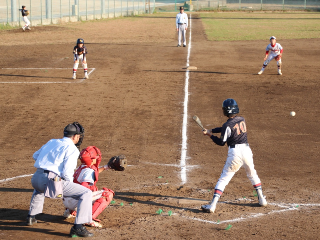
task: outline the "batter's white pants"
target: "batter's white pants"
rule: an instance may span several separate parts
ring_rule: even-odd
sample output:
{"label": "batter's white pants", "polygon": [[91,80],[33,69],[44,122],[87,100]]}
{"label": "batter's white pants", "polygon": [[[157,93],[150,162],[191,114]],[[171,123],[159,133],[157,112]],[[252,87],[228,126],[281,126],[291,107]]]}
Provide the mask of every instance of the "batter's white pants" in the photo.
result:
{"label": "batter's white pants", "polygon": [[25,17],[24,15],[23,20],[25,23],[25,27],[30,25],[30,21],[28,19],[26,15]]}
{"label": "batter's white pants", "polygon": [[181,41],[182,39],[180,38],[183,38],[183,45],[186,45],[186,24],[179,24],[178,27],[178,44],[181,45]]}
{"label": "batter's white pants", "polygon": [[[70,197],[75,199],[78,201],[77,206],[77,215],[75,220],[75,224],[81,224],[88,223],[92,222],[92,191],[85,187],[75,183],[68,181],[63,181],[63,197]],[[29,215],[35,215],[43,212],[43,208],[44,200],[45,198],[44,193],[48,180],[48,173],[45,173],[43,169],[37,169],[36,173],[32,176],[31,182],[34,189],[30,204]]]}
{"label": "batter's white pants", "polygon": [[246,170],[247,176],[253,185],[260,183],[260,180],[255,169],[254,170],[253,155],[251,149],[247,144],[237,144],[234,149],[229,147],[227,159],[224,167],[220,177],[215,187],[215,189],[221,190],[223,192],[225,188],[228,184],[237,171],[242,167]]}

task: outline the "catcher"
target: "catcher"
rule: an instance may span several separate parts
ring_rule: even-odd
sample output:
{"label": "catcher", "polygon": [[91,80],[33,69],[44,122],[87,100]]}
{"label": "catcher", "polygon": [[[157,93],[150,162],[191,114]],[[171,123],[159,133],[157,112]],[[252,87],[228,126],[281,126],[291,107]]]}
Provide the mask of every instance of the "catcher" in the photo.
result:
{"label": "catcher", "polygon": [[80,38],[78,39],[77,40],[77,44],[74,48],[73,50],[74,58],[73,75],[72,79],[76,79],[76,74],[78,67],[80,59],[81,60],[84,71],[84,78],[88,79],[89,77],[87,71],[87,63],[86,58],[87,50],[85,46],[84,45],[84,40]]}
{"label": "catcher", "polygon": [[277,37],[274,36],[270,37],[270,43],[267,47],[266,50],[266,54],[264,60],[265,61],[263,65],[261,70],[258,73],[258,75],[261,75],[271,60],[274,59],[277,61],[278,70],[278,74],[281,75],[282,75],[281,68],[281,63],[282,65],[281,59],[283,51],[283,47],[278,43],[276,43],[276,38]]}
{"label": "catcher", "polygon": [[[98,215],[109,205],[112,200],[115,192],[107,188],[103,188],[103,190],[98,191],[96,184],[99,178],[99,174],[104,171],[108,169],[113,169],[117,171],[124,171],[127,165],[127,161],[124,155],[117,156],[113,157],[109,160],[108,164],[102,167],[98,167],[101,162],[101,151],[97,147],[93,146],[89,146],[81,151],[80,156],[80,160],[82,164],[76,171],[73,176],[74,182],[86,187],[92,191],[92,204],[92,223],[87,223],[84,225],[95,227],[102,227],[99,219],[97,219]],[[64,198],[63,201],[66,209],[63,215],[65,218],[76,217],[76,208],[79,200],[72,198]]]}
{"label": "catcher", "polygon": [[27,6],[22,6],[22,9],[20,9],[22,14],[23,20],[25,22],[25,26],[22,27],[23,31],[25,31],[25,29],[31,30],[30,26],[29,28],[30,22],[27,17],[29,15],[29,11],[25,9],[26,7]]}

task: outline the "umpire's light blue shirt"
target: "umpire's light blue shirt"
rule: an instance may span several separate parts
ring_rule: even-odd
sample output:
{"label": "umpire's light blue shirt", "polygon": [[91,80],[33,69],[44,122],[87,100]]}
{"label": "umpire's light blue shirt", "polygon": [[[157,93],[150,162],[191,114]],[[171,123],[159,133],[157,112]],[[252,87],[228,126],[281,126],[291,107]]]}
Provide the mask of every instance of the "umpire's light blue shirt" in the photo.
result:
{"label": "umpire's light blue shirt", "polygon": [[186,24],[186,27],[188,27],[188,18],[187,14],[183,12],[184,13],[178,13],[176,17],[176,28],[178,28],[178,24],[181,23]]}
{"label": "umpire's light blue shirt", "polygon": [[77,165],[77,161],[80,153],[78,149],[70,138],[66,137],[60,139],[52,139],[49,141],[33,154],[33,157],[35,161],[34,167],[43,169],[51,171],[57,174],[61,177],[68,181],[72,181],[73,179],[74,170]]}

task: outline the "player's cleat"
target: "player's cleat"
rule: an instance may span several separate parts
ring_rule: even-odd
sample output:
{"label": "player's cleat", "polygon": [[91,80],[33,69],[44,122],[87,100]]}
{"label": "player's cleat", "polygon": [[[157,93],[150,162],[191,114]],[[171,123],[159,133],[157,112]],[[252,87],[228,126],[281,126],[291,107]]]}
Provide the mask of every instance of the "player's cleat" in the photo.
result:
{"label": "player's cleat", "polygon": [[263,195],[261,187],[260,189],[256,189],[257,195],[258,195],[259,205],[261,206],[265,206],[263,207],[267,206],[267,203],[265,195],[264,197]]}
{"label": "player's cleat", "polygon": [[35,218],[35,217],[28,216],[26,222],[27,225],[30,226],[38,222],[37,221]]}
{"label": "player's cleat", "polygon": [[217,203],[220,197],[219,195],[214,194],[212,201],[211,200],[210,204],[206,205],[202,205],[201,208],[204,212],[213,213],[215,212],[216,206]]}
{"label": "player's cleat", "polygon": [[263,72],[263,70],[260,70],[258,73],[258,75],[261,75]]}
{"label": "player's cleat", "polygon": [[29,30],[31,30],[31,28],[29,26],[25,27]]}
{"label": "player's cleat", "polygon": [[179,45],[178,43],[177,47],[181,47],[180,43]]}
{"label": "player's cleat", "polygon": [[278,69],[278,75],[282,75],[281,69]]}
{"label": "player's cleat", "polygon": [[204,212],[210,213],[214,213],[216,207],[214,204],[214,206],[210,204],[206,205],[202,205],[201,208],[203,211]]}
{"label": "player's cleat", "polygon": [[84,77],[85,79],[89,79],[89,77],[87,73],[86,73]]}
{"label": "player's cleat", "polygon": [[76,74],[74,73],[72,77],[72,79],[76,79]]}
{"label": "player's cleat", "polygon": [[76,217],[77,212],[69,209],[67,207],[63,215],[63,217],[67,218],[71,218]]}
{"label": "player's cleat", "polygon": [[185,43],[183,46],[184,47],[186,47]]}
{"label": "player's cleat", "polygon": [[23,31],[25,31],[25,27],[22,27]]}
{"label": "player's cleat", "polygon": [[93,227],[102,228],[102,224],[98,222],[94,221],[93,221],[89,223],[84,224],[87,226]]}
{"label": "player's cleat", "polygon": [[91,233],[83,226],[81,228],[75,229],[74,226],[73,226],[70,231],[70,236],[73,237],[93,237],[93,234]]}

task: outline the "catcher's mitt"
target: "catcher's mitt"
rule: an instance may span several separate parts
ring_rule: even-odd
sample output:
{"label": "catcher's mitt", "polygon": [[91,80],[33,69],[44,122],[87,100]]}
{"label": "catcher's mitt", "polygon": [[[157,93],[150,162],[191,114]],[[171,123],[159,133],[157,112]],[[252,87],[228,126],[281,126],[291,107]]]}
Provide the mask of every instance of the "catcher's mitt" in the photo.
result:
{"label": "catcher's mitt", "polygon": [[126,155],[118,155],[120,156],[115,156],[110,159],[108,163],[108,167],[117,171],[124,171],[127,166],[127,160],[125,156]]}

